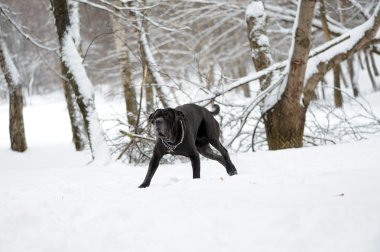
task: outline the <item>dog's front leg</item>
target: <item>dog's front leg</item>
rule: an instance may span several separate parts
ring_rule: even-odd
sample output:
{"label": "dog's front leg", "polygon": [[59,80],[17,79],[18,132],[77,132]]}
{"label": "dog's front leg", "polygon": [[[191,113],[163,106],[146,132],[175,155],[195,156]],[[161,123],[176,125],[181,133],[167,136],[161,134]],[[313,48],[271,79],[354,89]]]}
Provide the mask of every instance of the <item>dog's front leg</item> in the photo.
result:
{"label": "dog's front leg", "polygon": [[200,161],[199,154],[197,153],[192,154],[194,155],[189,156],[189,157],[191,161],[193,172],[193,179],[201,178],[200,177]]}
{"label": "dog's front leg", "polygon": [[154,175],[159,165],[159,163],[162,157],[162,155],[159,155],[155,150],[150,161],[148,170],[145,178],[143,182],[139,187],[140,188],[144,188],[149,187],[149,186]]}

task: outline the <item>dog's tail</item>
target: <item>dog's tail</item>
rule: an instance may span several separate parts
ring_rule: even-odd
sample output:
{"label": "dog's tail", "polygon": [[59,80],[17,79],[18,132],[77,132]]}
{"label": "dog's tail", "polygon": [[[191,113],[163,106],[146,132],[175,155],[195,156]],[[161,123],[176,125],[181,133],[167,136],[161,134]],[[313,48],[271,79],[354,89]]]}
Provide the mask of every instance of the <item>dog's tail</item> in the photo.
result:
{"label": "dog's tail", "polygon": [[214,115],[218,115],[220,111],[220,106],[216,104],[214,104],[213,107],[213,111],[210,112]]}

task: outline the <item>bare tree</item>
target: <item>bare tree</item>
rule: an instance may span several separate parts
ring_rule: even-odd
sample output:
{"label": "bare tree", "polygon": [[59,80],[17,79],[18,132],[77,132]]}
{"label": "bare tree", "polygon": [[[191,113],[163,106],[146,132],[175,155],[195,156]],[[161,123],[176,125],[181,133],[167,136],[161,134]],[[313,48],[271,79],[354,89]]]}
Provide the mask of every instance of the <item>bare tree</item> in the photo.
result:
{"label": "bare tree", "polygon": [[[115,8],[115,13],[119,15],[110,14],[111,23],[112,25],[115,43],[117,53],[121,72],[121,77],[122,83],[124,90],[124,94],[126,105],[127,117],[129,125],[133,127],[137,127],[136,123],[138,110],[138,107],[136,99],[136,92],[133,84],[132,73],[132,67],[130,61],[128,44],[127,46],[128,38],[126,28],[126,22],[122,15],[121,16],[122,12],[117,8]],[[116,7],[122,7],[124,4],[119,0],[114,0],[113,3]]]}
{"label": "bare tree", "polygon": [[[138,35],[138,47],[140,52],[142,67],[143,65],[143,73],[147,73],[144,77],[145,82],[148,86],[148,90],[147,94],[149,99],[152,91],[149,87],[154,87],[158,97],[164,108],[169,106],[165,96],[162,90],[162,87],[165,86],[165,82],[161,74],[160,70],[153,53],[151,47],[147,33],[147,29],[148,25],[146,21],[146,16],[139,11],[135,9],[131,9],[130,12],[134,19],[135,25],[136,30]],[[149,106],[151,101],[147,100]]]}
{"label": "bare tree", "polygon": [[67,76],[68,76],[73,89],[81,112],[85,123],[85,127],[88,137],[93,159],[98,162],[105,163],[110,162],[110,153],[106,142],[103,133],[95,106],[93,86],[88,78],[85,70],[82,64],[82,60],[76,47],[71,29],[69,12],[66,0],[51,0],[51,4],[53,11],[60,46],[61,56],[61,60],[67,70]]}
{"label": "bare tree", "polygon": [[25,135],[23,115],[23,98],[22,91],[21,78],[19,73],[10,55],[6,44],[3,38],[0,35],[0,65],[4,75],[6,81],[8,85],[9,97],[9,129],[11,144],[11,149],[19,152],[23,152],[27,149],[27,145]]}

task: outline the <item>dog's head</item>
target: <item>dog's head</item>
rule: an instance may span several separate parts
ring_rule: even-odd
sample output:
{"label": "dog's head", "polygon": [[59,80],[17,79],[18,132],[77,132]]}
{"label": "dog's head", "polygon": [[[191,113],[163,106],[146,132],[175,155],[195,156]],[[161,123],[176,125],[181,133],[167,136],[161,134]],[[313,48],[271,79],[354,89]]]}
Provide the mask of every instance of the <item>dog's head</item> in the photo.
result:
{"label": "dog's head", "polygon": [[175,142],[175,138],[179,129],[178,126],[179,125],[179,121],[184,119],[185,118],[184,114],[180,111],[171,108],[168,108],[164,109],[158,109],[153,113],[149,116],[149,120],[154,126],[157,136],[161,138],[170,142]]}

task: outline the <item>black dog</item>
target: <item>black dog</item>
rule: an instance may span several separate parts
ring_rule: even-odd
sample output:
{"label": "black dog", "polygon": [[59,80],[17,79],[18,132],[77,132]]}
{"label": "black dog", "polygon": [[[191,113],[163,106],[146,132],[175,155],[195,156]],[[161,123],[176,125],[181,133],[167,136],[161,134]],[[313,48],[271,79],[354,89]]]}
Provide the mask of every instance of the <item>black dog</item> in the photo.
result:
{"label": "black dog", "polygon": [[[219,113],[220,107],[215,104],[215,111],[211,112],[204,108],[194,104],[185,104],[174,109],[170,108],[157,110],[149,116],[150,122],[154,125],[157,135],[157,139],[149,165],[149,168],[144,181],[139,187],[142,188],[148,187],[161,159],[165,154],[182,155],[190,158],[193,171],[193,178],[200,178],[200,164],[199,153],[206,157],[217,161],[223,165],[230,176],[237,174],[236,168],[231,161],[228,152],[222,145],[219,140],[220,130],[219,125],[213,116]],[[209,144],[219,151],[221,155],[214,153]]]}

